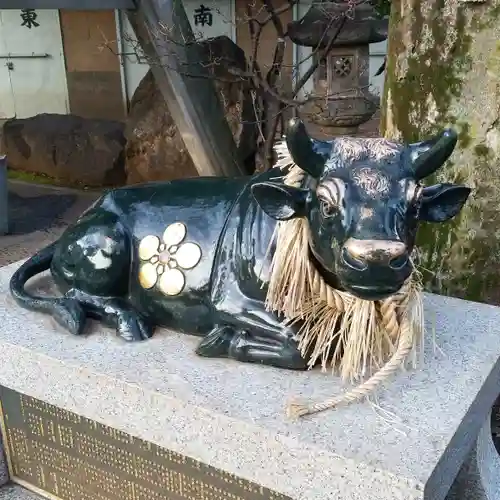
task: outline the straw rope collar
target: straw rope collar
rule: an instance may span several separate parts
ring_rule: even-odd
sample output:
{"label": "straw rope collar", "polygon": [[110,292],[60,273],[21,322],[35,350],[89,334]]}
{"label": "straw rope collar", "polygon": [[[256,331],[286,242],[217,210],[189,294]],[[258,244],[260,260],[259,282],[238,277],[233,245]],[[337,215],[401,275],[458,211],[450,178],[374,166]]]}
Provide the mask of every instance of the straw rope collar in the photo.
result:
{"label": "straw rope collar", "polygon": [[[361,400],[373,393],[384,382],[405,364],[412,354],[415,363],[417,347],[421,346],[423,331],[423,313],[420,278],[415,270],[397,294],[380,301],[366,301],[346,292],[337,290],[327,284],[309,257],[309,225],[305,218],[297,218],[284,222],[278,222],[273,239],[277,244],[272,258],[269,283],[266,298],[266,309],[284,315],[286,324],[300,324],[296,338],[300,352],[308,362],[309,369],[319,364],[323,370],[330,368],[344,380],[351,382],[365,380],[360,385],[345,393],[318,403],[291,403],[288,407],[288,416],[300,417]],[[307,174],[294,163],[283,140],[274,147],[278,155],[277,167],[287,171],[283,179],[285,184],[296,187],[301,186]]]}

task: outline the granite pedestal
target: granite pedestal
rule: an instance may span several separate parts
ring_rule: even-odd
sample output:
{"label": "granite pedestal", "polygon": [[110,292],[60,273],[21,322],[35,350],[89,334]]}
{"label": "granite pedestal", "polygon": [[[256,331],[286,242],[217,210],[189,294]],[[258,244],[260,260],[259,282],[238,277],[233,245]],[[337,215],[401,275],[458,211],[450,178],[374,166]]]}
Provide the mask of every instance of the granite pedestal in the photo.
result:
{"label": "granite pedestal", "polygon": [[[499,365],[500,349],[500,308],[427,294],[424,303],[430,339],[435,332],[435,347],[429,339],[421,368],[400,373],[379,394],[378,403],[385,413],[366,402],[295,421],[286,418],[285,404],[296,396],[317,400],[339,394],[343,389],[337,377],[317,372],[293,372],[229,361],[199,358],[193,353],[199,339],[168,331],[160,331],[149,341],[129,345],[115,337],[112,331],[95,324],[87,337],[74,337],[55,328],[49,317],[18,308],[8,294],[8,281],[17,264],[0,269],[0,392],[5,418],[4,433],[10,439],[6,446],[19,461],[19,449],[48,450],[24,480],[66,483],[73,461],[89,480],[97,474],[110,478],[105,484],[122,488],[126,477],[132,491],[153,488],[152,483],[163,485],[163,495],[143,498],[209,499],[378,500],[444,499],[474,447],[500,389]],[[120,495],[115,490],[105,498],[125,500],[144,497]],[[48,464],[58,452],[62,455],[55,465]],[[110,448],[118,459],[106,458]],[[18,464],[12,476],[22,475]],[[45,286],[43,278],[33,286]],[[62,454],[64,445],[71,457]]]}
{"label": "granite pedestal", "polygon": [[478,436],[476,444],[467,460],[462,467],[452,487],[447,500],[496,500],[500,499],[500,457],[493,443],[491,429],[491,417],[489,414]]}

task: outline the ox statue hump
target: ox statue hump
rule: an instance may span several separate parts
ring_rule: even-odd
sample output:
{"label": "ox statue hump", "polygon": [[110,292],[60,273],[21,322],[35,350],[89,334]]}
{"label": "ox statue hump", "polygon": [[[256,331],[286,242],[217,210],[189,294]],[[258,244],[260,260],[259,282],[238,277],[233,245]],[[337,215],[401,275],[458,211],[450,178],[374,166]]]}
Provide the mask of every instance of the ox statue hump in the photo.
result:
{"label": "ox statue hump", "polygon": [[[22,264],[12,277],[10,287],[12,295],[22,307],[52,315],[65,329],[76,335],[82,334],[87,316],[116,329],[119,336],[130,342],[151,338],[155,326],[162,326],[202,337],[196,352],[201,356],[222,357],[298,370],[308,368],[307,356],[299,350],[296,338],[298,325],[284,322],[282,315],[265,307],[273,256],[276,249],[274,237],[276,226],[298,218],[308,221],[309,237],[305,244],[311,263],[329,286],[365,300],[381,300],[397,292],[412,273],[413,263],[411,257],[419,221],[443,222],[457,215],[471,193],[468,187],[448,183],[426,186],[421,182],[441,167],[451,154],[458,138],[452,130],[446,130],[427,141],[415,144],[401,144],[384,139],[336,138],[328,142],[310,138],[301,120],[292,120],[281,148],[287,151],[291,164],[305,172],[299,187],[284,183],[285,171],[278,166],[264,173],[238,178],[198,178],[153,183],[115,189],[105,194],[53,243]],[[62,297],[40,297],[26,291],[24,286],[30,278],[49,269]]]}

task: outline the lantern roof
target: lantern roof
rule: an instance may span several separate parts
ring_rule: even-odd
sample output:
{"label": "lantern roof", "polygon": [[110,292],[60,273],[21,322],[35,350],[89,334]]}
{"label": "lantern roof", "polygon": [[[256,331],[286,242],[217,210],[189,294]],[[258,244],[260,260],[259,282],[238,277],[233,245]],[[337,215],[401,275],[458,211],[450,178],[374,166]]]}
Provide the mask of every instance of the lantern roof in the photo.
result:
{"label": "lantern roof", "polygon": [[346,15],[347,19],[333,44],[334,47],[359,45],[379,42],[388,38],[388,18],[378,18],[373,6],[367,3],[356,5],[344,0],[313,2],[307,13],[300,20],[288,23],[288,34],[292,41],[298,45],[314,47],[323,47],[329,44],[330,40],[337,35],[342,17]]}

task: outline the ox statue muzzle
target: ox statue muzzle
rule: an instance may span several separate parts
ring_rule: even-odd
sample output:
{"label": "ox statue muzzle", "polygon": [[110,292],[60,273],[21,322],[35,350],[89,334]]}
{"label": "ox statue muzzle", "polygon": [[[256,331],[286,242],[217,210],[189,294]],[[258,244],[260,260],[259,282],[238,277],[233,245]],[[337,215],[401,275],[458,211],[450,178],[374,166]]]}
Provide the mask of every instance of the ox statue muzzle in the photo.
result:
{"label": "ox statue muzzle", "polygon": [[354,238],[350,238],[344,245],[342,251],[342,259],[345,264],[355,270],[364,270],[368,268],[368,265],[381,265],[398,271],[408,263],[409,257],[405,243],[396,241],[376,240],[362,240]]}
{"label": "ox statue muzzle", "polygon": [[407,247],[402,241],[360,239],[354,238],[349,238],[342,247],[337,272],[339,282],[343,283],[343,287],[348,289],[359,297],[368,300],[377,300],[397,292],[412,273],[413,268]]}

